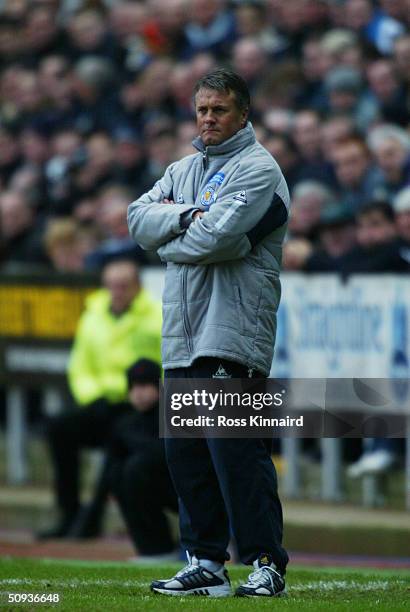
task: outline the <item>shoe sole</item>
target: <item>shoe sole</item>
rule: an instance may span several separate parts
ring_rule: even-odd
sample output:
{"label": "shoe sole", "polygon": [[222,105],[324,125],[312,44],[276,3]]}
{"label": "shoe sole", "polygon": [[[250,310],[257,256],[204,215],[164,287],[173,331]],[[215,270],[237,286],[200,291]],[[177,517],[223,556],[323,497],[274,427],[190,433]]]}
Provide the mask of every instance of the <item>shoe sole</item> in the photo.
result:
{"label": "shoe sole", "polygon": [[174,590],[163,589],[156,587],[152,587],[151,590],[156,593],[171,596],[176,596],[180,597],[189,596],[206,596],[210,597],[219,598],[228,597],[232,595],[232,591],[226,588],[222,588],[218,586],[214,587],[200,588],[192,589],[188,591],[178,590]]}
{"label": "shoe sole", "polygon": [[235,597],[242,597],[251,598],[266,597],[264,598],[271,597],[286,597],[289,595],[288,594],[285,588],[284,590],[277,593],[273,595],[255,594],[254,595],[242,593],[235,593]]}

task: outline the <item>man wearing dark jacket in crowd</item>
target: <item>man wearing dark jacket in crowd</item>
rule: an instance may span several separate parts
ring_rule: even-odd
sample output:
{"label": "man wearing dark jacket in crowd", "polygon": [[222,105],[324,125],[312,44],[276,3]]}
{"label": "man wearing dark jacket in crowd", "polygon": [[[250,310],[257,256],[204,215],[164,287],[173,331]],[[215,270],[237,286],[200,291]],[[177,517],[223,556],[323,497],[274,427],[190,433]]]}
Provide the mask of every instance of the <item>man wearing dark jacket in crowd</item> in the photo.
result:
{"label": "man wearing dark jacket in crowd", "polygon": [[140,359],[127,370],[129,401],[134,410],[116,423],[113,431],[107,460],[109,467],[109,487],[118,502],[132,540],[139,554],[136,560],[142,562],[162,562],[179,559],[164,508],[176,511],[178,506],[176,497],[166,464],[164,442],[159,436],[159,380],[161,376],[161,370],[158,364],[150,360]]}
{"label": "man wearing dark jacket in crowd", "polygon": [[402,257],[396,231],[394,211],[389,203],[376,201],[367,204],[356,214],[357,226],[357,236],[358,246],[354,248],[341,259],[339,269],[343,275],[358,273],[390,272],[395,273],[410,271],[410,264]]}

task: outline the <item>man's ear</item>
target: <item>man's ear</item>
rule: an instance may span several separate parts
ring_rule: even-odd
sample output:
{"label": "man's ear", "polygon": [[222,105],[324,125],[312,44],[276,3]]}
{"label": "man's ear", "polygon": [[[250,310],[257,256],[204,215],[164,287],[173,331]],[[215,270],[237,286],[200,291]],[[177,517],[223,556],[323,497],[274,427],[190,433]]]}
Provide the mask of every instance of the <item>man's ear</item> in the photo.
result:
{"label": "man's ear", "polygon": [[247,108],[243,110],[242,117],[242,127],[243,129],[246,125],[248,118],[249,113],[249,109]]}

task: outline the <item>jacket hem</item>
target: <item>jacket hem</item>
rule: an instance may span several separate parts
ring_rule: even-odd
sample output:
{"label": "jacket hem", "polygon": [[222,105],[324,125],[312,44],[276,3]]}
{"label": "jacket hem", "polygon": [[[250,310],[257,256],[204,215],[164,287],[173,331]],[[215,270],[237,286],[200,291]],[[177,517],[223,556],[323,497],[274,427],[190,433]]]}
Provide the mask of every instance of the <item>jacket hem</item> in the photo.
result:
{"label": "jacket hem", "polygon": [[198,351],[189,359],[169,360],[163,362],[163,369],[167,370],[179,368],[190,367],[198,357],[220,357],[240,364],[250,368],[254,368],[261,372],[264,375],[268,376],[271,368],[271,363],[268,368],[266,365],[259,362],[247,360],[242,355],[234,353],[231,351],[226,351],[219,349],[205,349]]}

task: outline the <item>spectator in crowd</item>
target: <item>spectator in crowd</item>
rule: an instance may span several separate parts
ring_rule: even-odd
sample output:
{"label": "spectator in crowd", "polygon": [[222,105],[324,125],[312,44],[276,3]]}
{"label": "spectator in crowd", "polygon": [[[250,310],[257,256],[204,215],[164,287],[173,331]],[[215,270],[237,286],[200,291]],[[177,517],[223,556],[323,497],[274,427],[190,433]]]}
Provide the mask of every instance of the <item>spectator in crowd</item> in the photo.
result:
{"label": "spectator in crowd", "polygon": [[148,60],[149,56],[147,43],[144,34],[144,26],[147,20],[148,8],[145,3],[128,0],[120,0],[111,4],[109,15],[109,23],[111,31],[117,42],[119,48],[118,63],[123,73],[125,78],[135,72],[143,69]]}
{"label": "spectator in crowd", "polygon": [[253,37],[269,55],[278,54],[285,48],[286,44],[285,39],[279,34],[274,25],[269,18],[269,14],[268,3],[264,0],[235,0],[234,5],[234,11],[236,30],[239,37]]}
{"label": "spectator in crowd", "polygon": [[88,252],[86,259],[86,266],[90,269],[100,269],[106,261],[113,257],[128,257],[140,263],[145,262],[145,256],[143,252],[129,236],[128,228],[126,218],[128,205],[134,194],[134,192],[120,184],[111,184],[104,188],[98,193],[97,200],[96,224],[103,238],[100,243],[93,249]]}
{"label": "spectator in crowd", "polygon": [[226,10],[226,2],[223,0],[192,0],[189,3],[189,17],[184,32],[187,40],[187,44],[185,50],[185,57],[191,57],[197,53],[206,51],[215,54],[220,57],[227,56],[229,47],[235,39],[235,27],[234,18],[231,12]]}
{"label": "spectator in crowd", "polygon": [[357,246],[344,256],[340,266],[341,272],[345,275],[356,273],[395,272],[410,272],[410,266],[401,256],[397,235],[393,208],[386,202],[377,201],[368,203],[359,210],[356,216],[357,230]]}
{"label": "spectator in crowd", "polygon": [[76,173],[86,159],[86,151],[83,140],[80,135],[73,129],[66,129],[56,130],[51,139],[50,146],[50,155],[44,166],[45,186],[48,208],[48,214],[55,216],[61,215],[64,216],[71,214],[76,205],[77,198],[80,197],[75,188],[74,179]]}
{"label": "spectator in crowd", "polygon": [[403,129],[397,126],[388,124],[378,126],[371,130],[368,136],[368,145],[381,172],[383,184],[380,188],[378,195],[388,199],[392,201],[395,195],[403,188],[410,185],[410,135]]}
{"label": "spectator in crowd", "polygon": [[343,28],[335,28],[323,35],[321,39],[321,65],[323,66],[322,77],[324,77],[332,70],[340,66],[346,66],[357,69],[361,69],[362,65],[363,55],[359,38],[355,32]]}
{"label": "spectator in crowd", "polygon": [[397,232],[399,239],[401,242],[401,247],[400,252],[403,259],[410,263],[410,186],[400,191],[394,199],[394,208]]}
{"label": "spectator in crowd", "polygon": [[283,108],[274,108],[270,107],[262,117],[263,126],[274,136],[278,135],[291,137],[290,136],[294,120],[295,113],[289,109]]}
{"label": "spectator in crowd", "polygon": [[375,46],[378,51],[383,54],[388,54],[392,52],[394,39],[404,32],[404,25],[384,12],[383,8],[376,8],[374,4],[371,0],[347,0],[345,4],[345,17],[347,26],[363,34],[366,40]]}
{"label": "spectator in crowd", "polygon": [[128,390],[128,398],[133,410],[116,423],[111,439],[108,455],[108,475],[109,487],[118,502],[132,540],[138,554],[134,561],[145,563],[177,561],[179,556],[164,508],[177,512],[178,504],[169,473],[165,456],[164,440],[159,437],[159,380],[161,376],[161,367],[156,363],[146,359],[140,359],[127,370]]}
{"label": "spectator in crowd", "polygon": [[341,262],[344,256],[353,248],[356,243],[356,230],[354,216],[346,207],[341,204],[336,202],[326,206],[322,212],[320,219],[318,230],[318,247],[313,251],[311,256],[306,260],[305,271],[310,272],[335,272],[339,271]]}
{"label": "spectator in crowd", "polygon": [[68,54],[72,63],[76,62],[85,56],[92,56],[104,58],[109,60],[116,61],[119,50],[111,33],[107,28],[108,25],[102,13],[94,9],[84,9],[74,14],[67,23],[68,43]]}
{"label": "spectator in crowd", "polygon": [[44,100],[43,93],[39,87],[38,74],[35,70],[25,70],[21,71],[15,98],[15,111],[20,125],[34,125],[40,121],[44,104]]}
{"label": "spectator in crowd", "polygon": [[347,66],[341,66],[333,69],[327,73],[324,82],[324,86],[327,97],[327,105],[326,110],[329,115],[334,114],[345,114],[351,117],[358,131],[363,132],[367,130],[371,124],[377,120],[379,115],[379,108],[377,102],[366,94],[364,86],[364,81],[360,69]]}
{"label": "spectator in crowd", "polygon": [[335,182],[329,162],[325,161],[322,156],[321,145],[320,119],[318,114],[314,111],[309,111],[305,110],[296,114],[293,125],[292,135],[300,156],[300,168],[298,174],[299,181],[306,180],[317,180],[330,185]]}
{"label": "spectator in crowd", "polygon": [[57,7],[56,3],[52,4],[41,3],[27,3],[25,14],[23,20],[23,27],[22,32],[24,36],[26,53],[24,58],[26,62],[34,67],[49,54],[54,53],[65,52],[66,48],[66,32],[60,29],[57,14]]}
{"label": "spectator in crowd", "polygon": [[322,154],[326,160],[331,162],[333,159],[333,154],[337,149],[339,145],[355,136],[355,128],[353,120],[347,115],[339,115],[331,116],[322,123],[321,128],[321,142]]}
{"label": "spectator in crowd", "polygon": [[154,182],[160,178],[168,165],[173,161],[177,145],[175,132],[166,120],[161,126],[160,121],[154,121],[147,125],[145,131],[147,143],[148,161],[140,186],[142,191],[146,191]]}
{"label": "spectator in crowd", "polygon": [[266,78],[266,73],[269,67],[269,57],[262,45],[258,40],[251,37],[243,37],[234,44],[232,54],[232,63],[236,72],[241,74],[249,86],[252,92],[256,85],[261,81],[262,77]]}
{"label": "spectator in crowd", "polygon": [[28,198],[25,194],[21,192],[8,190],[1,193],[0,198],[0,265],[9,268],[13,265],[22,265],[31,266],[37,264],[42,264],[46,261],[41,243],[41,231],[36,221],[35,211]]}
{"label": "spectator in crowd", "polygon": [[358,137],[347,139],[334,148],[332,159],[334,169],[338,183],[341,201],[346,208],[353,212],[359,209],[364,202],[369,201],[377,195],[377,189],[381,187],[383,183],[382,178],[372,162],[370,153],[364,141]]}
{"label": "spectator in crowd", "polygon": [[141,187],[142,177],[146,168],[146,161],[142,139],[136,130],[129,126],[126,125],[117,127],[113,135],[114,157],[115,162],[114,171],[115,181],[127,186],[138,196],[141,192]]}
{"label": "spectator in crowd", "polygon": [[148,49],[150,57],[165,56],[171,56],[175,58],[183,58],[186,52],[187,41],[184,29],[187,19],[187,11],[188,5],[186,0],[168,0],[166,6],[166,10],[164,10],[164,4],[162,0],[149,0],[148,5],[148,14],[143,27],[144,38]]}
{"label": "spectator in crowd", "polygon": [[115,87],[115,68],[113,63],[108,59],[96,56],[84,55],[74,66],[72,74],[73,101],[72,126],[82,134],[89,134],[96,131],[103,131],[112,132],[121,120],[123,115]]}
{"label": "spectator in crowd", "polygon": [[8,184],[13,174],[19,167],[23,161],[19,144],[19,142],[12,130],[0,125],[0,186],[4,189]]}
{"label": "spectator in crowd", "polygon": [[303,237],[315,243],[318,226],[321,219],[321,215],[326,206],[334,200],[334,194],[326,187],[322,183],[315,181],[306,181],[296,184],[292,191],[292,200],[291,198],[292,214],[289,223],[289,231],[292,237]]}
{"label": "spectator in crowd", "polygon": [[325,61],[320,36],[316,34],[307,37],[303,44],[302,49],[301,66],[304,79],[304,85],[298,98],[299,105],[303,108],[321,109],[323,106],[323,88],[322,81],[328,67]]}
{"label": "spectator in crowd", "polygon": [[77,272],[84,271],[85,267],[85,257],[94,250],[98,243],[98,234],[94,227],[81,226],[72,217],[54,219],[50,220],[44,235],[44,241],[45,249],[54,270],[60,272]]}
{"label": "spectator in crowd", "polygon": [[[268,132],[265,138],[261,138],[262,143],[279,164],[281,168],[291,193],[297,180],[300,166],[300,159],[295,145],[293,141],[286,133],[274,132],[275,133]],[[269,121],[266,118],[266,123]]]}
{"label": "spectator in crowd", "polygon": [[401,79],[406,90],[407,98],[408,100],[410,81],[410,76],[408,67],[410,62],[410,35],[407,31],[407,33],[397,38],[394,44],[394,54],[393,54],[395,65],[399,78]]}
{"label": "spectator in crowd", "polygon": [[380,115],[383,120],[390,123],[396,123],[405,127],[410,120],[410,111],[407,104],[405,86],[401,83],[393,62],[390,58],[381,58],[370,63],[367,68],[367,77],[371,94],[374,98],[378,106]]}
{"label": "spectator in crowd", "polygon": [[72,68],[66,57],[61,55],[52,55],[44,57],[39,66],[39,80],[38,82],[43,94],[44,100],[42,111],[36,120],[36,126],[52,135],[58,130],[74,130],[77,134],[78,132],[74,125],[77,112],[75,100],[75,80],[73,76]]}
{"label": "spectator in crowd", "polygon": [[[129,260],[115,260],[105,265],[102,275],[103,287],[88,298],[86,308],[79,322],[69,362],[68,375],[70,389],[77,406],[67,413],[50,418],[47,427],[47,437],[52,459],[55,476],[55,492],[59,515],[56,525],[39,534],[40,538],[61,538],[68,537],[76,525],[80,512],[79,481],[79,451],[85,448],[105,448],[109,441],[112,430],[117,420],[131,411],[127,398],[126,369],[139,358],[148,358],[160,363],[161,314],[159,306],[142,286],[136,264]],[[99,526],[97,521],[93,528],[98,531]]]}

